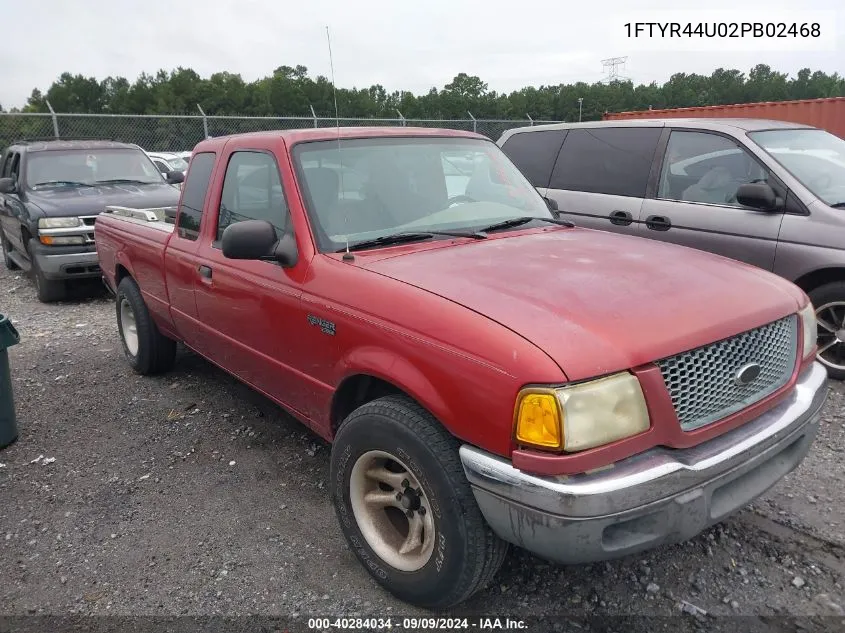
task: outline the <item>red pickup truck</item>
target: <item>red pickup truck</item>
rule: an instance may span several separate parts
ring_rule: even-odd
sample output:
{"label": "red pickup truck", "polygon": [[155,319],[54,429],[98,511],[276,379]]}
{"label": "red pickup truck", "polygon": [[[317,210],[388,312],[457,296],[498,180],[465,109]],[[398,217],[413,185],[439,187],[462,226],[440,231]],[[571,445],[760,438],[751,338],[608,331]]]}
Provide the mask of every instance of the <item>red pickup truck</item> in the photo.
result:
{"label": "red pickup truck", "polygon": [[117,325],[128,361],[142,375],[170,370],[178,341],[278,403],[332,445],[330,490],[341,530],[366,570],[396,596],[419,606],[442,609],[466,599],[491,581],[512,543],[548,559],[570,564],[608,559],[690,538],[749,503],[799,464],[812,445],[827,387],[826,371],[815,359],[816,325],[813,307],[799,287],[761,269],[682,246],[574,227],[543,199],[492,141],[475,134],[432,129],[350,128],[267,132],[208,139],[196,146],[176,210],[109,208],[95,223],[96,244],[105,281],[116,296]]}

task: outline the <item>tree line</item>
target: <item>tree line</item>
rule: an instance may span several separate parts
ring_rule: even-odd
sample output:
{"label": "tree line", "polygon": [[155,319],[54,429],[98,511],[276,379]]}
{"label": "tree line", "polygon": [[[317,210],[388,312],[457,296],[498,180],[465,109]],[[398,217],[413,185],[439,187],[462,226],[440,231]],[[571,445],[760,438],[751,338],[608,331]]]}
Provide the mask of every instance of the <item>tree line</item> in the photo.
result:
{"label": "tree line", "polygon": [[[607,112],[815,98],[845,96],[845,79],[837,73],[830,74],[805,68],[792,77],[759,63],[746,74],[740,70],[719,68],[709,75],[676,73],[666,82],[635,85],[630,81],[564,84],[524,88],[508,93],[494,91],[479,77],[461,73],[440,89],[433,87],[425,94],[388,90],[380,84],[364,88],[337,88],[337,102],[341,117],[372,118],[398,118],[397,111],[408,119],[468,119],[468,111],[477,119],[579,120],[579,99],[582,99],[582,120],[598,120]],[[334,100],[332,83],[321,74],[311,79],[305,66],[280,66],[270,75],[249,83],[238,74],[219,72],[205,78],[187,67],[141,75],[133,83],[123,77],[108,77],[103,80],[65,72],[44,91],[34,88],[24,107],[11,112],[49,112],[48,102],[59,113],[160,114],[198,114],[197,103],[210,115],[275,116],[312,116],[311,106],[320,117],[334,117]]]}

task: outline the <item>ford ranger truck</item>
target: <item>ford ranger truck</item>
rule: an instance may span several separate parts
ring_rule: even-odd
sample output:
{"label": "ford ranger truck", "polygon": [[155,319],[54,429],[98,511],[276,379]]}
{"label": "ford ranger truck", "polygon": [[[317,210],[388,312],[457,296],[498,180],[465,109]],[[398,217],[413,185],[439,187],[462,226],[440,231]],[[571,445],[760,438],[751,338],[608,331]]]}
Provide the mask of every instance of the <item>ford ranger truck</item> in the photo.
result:
{"label": "ford ranger truck", "polygon": [[812,304],[796,285],[756,267],[686,247],[574,226],[561,218],[492,141],[474,133],[406,127],[292,130],[228,136],[197,144],[174,217],[161,209],[108,208],[94,226],[98,255],[106,284],[115,294],[117,327],[129,365],[143,375],[171,370],[178,341],[271,399],[331,444],[330,491],[340,528],[364,569],[395,596],[420,607],[442,609],[460,603],[492,581],[511,544],[565,565],[607,560],[690,538],[741,509],[799,465],[813,443],[827,389],[827,372],[815,358],[817,328]]}

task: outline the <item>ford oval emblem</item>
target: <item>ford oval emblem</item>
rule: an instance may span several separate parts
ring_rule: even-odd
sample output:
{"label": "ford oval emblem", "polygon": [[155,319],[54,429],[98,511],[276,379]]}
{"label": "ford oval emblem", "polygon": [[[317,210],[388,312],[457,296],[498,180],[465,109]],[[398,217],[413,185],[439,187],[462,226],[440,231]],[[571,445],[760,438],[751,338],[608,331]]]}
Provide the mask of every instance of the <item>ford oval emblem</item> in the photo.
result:
{"label": "ford oval emblem", "polygon": [[759,377],[762,369],[759,363],[752,362],[745,365],[738,370],[735,375],[734,382],[739,386],[746,386],[750,384]]}

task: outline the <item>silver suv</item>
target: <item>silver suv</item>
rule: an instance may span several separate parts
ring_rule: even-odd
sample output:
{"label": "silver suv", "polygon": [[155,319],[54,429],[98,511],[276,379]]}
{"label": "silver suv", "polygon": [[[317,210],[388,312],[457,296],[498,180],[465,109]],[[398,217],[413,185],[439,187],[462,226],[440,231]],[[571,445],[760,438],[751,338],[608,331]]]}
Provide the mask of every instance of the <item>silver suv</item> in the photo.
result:
{"label": "silver suv", "polygon": [[545,125],[508,130],[497,143],[542,194],[557,203],[561,215],[585,227],[622,233],[684,245],[739,260],[779,274],[800,286],[812,299],[818,314],[818,357],[833,378],[845,380],[845,140],[812,126],[758,119],[657,119]]}

